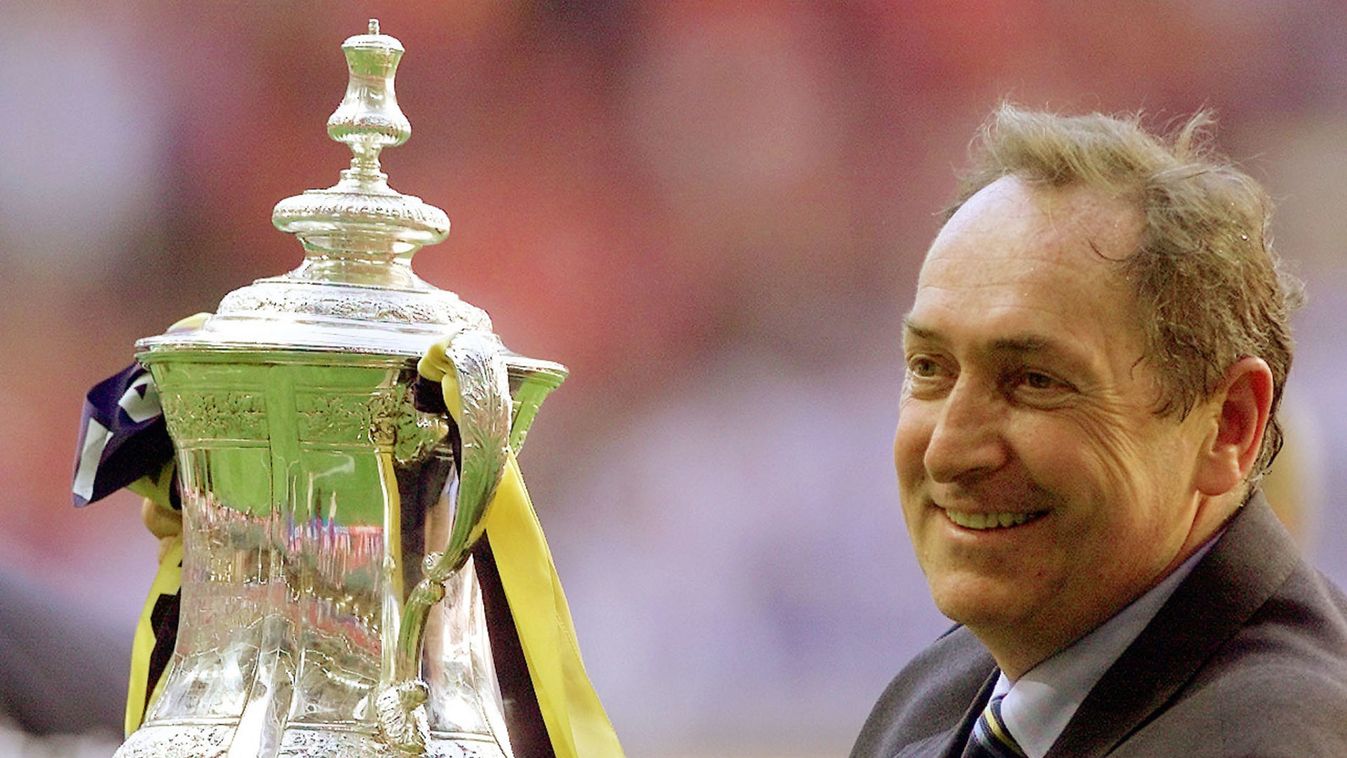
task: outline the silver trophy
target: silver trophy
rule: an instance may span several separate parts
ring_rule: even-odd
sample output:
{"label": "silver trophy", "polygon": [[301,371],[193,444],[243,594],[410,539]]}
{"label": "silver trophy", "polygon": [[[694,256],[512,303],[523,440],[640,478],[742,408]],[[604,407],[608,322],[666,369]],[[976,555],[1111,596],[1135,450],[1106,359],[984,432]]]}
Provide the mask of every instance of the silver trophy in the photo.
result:
{"label": "silver trophy", "polygon": [[[502,347],[485,312],[417,278],[409,263],[418,248],[445,240],[450,226],[444,211],[391,189],[378,161],[381,149],[405,143],[411,130],[394,97],[394,75],[404,47],[371,20],[368,33],[348,38],[342,46],[351,75],[345,97],[328,122],[328,134],[354,153],[336,185],[285,199],[275,206],[273,224],[299,238],[306,252],[302,265],[284,276],[262,279],[227,295],[200,329],[143,339],[136,356],[153,373],[176,452],[182,491],[184,547],[180,627],[171,669],[143,722],[116,754],[120,758],[182,756],[472,756],[498,758],[512,755],[487,635],[481,593],[470,554],[511,446],[518,450],[541,402],[567,375],[563,365],[518,356]],[[411,398],[417,360],[432,343],[452,337],[448,350],[461,392],[461,420],[418,410]]]}

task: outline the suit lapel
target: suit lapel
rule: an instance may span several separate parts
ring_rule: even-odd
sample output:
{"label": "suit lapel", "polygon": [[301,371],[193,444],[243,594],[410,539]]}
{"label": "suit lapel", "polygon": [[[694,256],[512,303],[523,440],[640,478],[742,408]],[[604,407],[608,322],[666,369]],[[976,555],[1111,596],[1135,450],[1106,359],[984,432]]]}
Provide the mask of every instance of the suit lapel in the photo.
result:
{"label": "suit lapel", "polygon": [[1297,550],[1260,494],[1238,512],[1222,537],[1172,595],[1151,622],[1096,684],[1049,752],[1048,758],[1083,758],[1105,754],[1143,725],[1189,681],[1204,662],[1239,629],[1287,578],[1296,565]]}
{"label": "suit lapel", "polygon": [[947,730],[930,735],[918,741],[903,746],[892,758],[960,758],[974,724],[989,699],[1000,671],[994,667],[980,688],[977,695],[964,712],[960,720]]}

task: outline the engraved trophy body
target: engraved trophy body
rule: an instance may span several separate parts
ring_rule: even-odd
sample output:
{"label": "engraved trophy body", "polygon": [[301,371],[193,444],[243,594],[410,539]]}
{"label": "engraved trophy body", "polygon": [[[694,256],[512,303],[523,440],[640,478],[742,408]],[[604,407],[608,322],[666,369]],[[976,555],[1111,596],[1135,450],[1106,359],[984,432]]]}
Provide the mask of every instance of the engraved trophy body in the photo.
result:
{"label": "engraved trophy body", "polygon": [[[117,756],[474,756],[502,758],[511,754],[484,621],[481,593],[469,554],[510,445],[517,450],[543,398],[565,378],[564,366],[514,355],[499,343],[484,312],[416,278],[409,261],[419,247],[444,240],[450,223],[442,211],[391,189],[378,164],[379,150],[405,142],[411,129],[397,106],[392,81],[403,47],[371,21],[370,30],[343,43],[351,78],[345,98],[327,124],[331,137],[350,146],[355,158],[335,186],[282,200],[273,213],[276,227],[299,236],[307,257],[295,271],[231,292],[201,328],[141,340],[136,357],[153,373],[176,451],[185,525],[180,628],[171,669],[141,725]],[[432,343],[452,336],[449,349],[463,400],[459,420],[418,410],[411,395],[417,360]]]}

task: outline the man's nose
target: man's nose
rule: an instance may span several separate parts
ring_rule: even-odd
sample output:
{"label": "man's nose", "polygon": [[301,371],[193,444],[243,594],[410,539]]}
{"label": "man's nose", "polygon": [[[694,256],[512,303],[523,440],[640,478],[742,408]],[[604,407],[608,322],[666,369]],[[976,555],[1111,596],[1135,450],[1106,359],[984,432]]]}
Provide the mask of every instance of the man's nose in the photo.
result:
{"label": "man's nose", "polygon": [[929,476],[937,482],[950,483],[998,470],[1006,461],[1008,454],[1003,433],[1006,409],[995,392],[967,381],[962,376],[944,399],[925,451],[924,464]]}

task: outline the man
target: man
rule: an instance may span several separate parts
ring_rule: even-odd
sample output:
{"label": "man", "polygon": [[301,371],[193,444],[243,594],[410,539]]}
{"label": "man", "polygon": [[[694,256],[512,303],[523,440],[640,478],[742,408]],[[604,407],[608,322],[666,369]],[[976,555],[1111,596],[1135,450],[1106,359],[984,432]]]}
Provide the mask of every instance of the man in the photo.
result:
{"label": "man", "polygon": [[853,758],[908,756],[1347,756],[1347,599],[1305,564],[1259,493],[1258,482],[1281,443],[1275,414],[1292,356],[1288,316],[1299,295],[1265,238],[1268,199],[1255,182],[1199,145],[1206,116],[1196,116],[1170,144],[1145,133],[1133,118],[1063,117],[1002,106],[983,130],[978,169],[927,254],[903,335],[906,370],[894,450],[906,527],[938,608],[958,624],[908,665],[882,695],[854,747]]}

